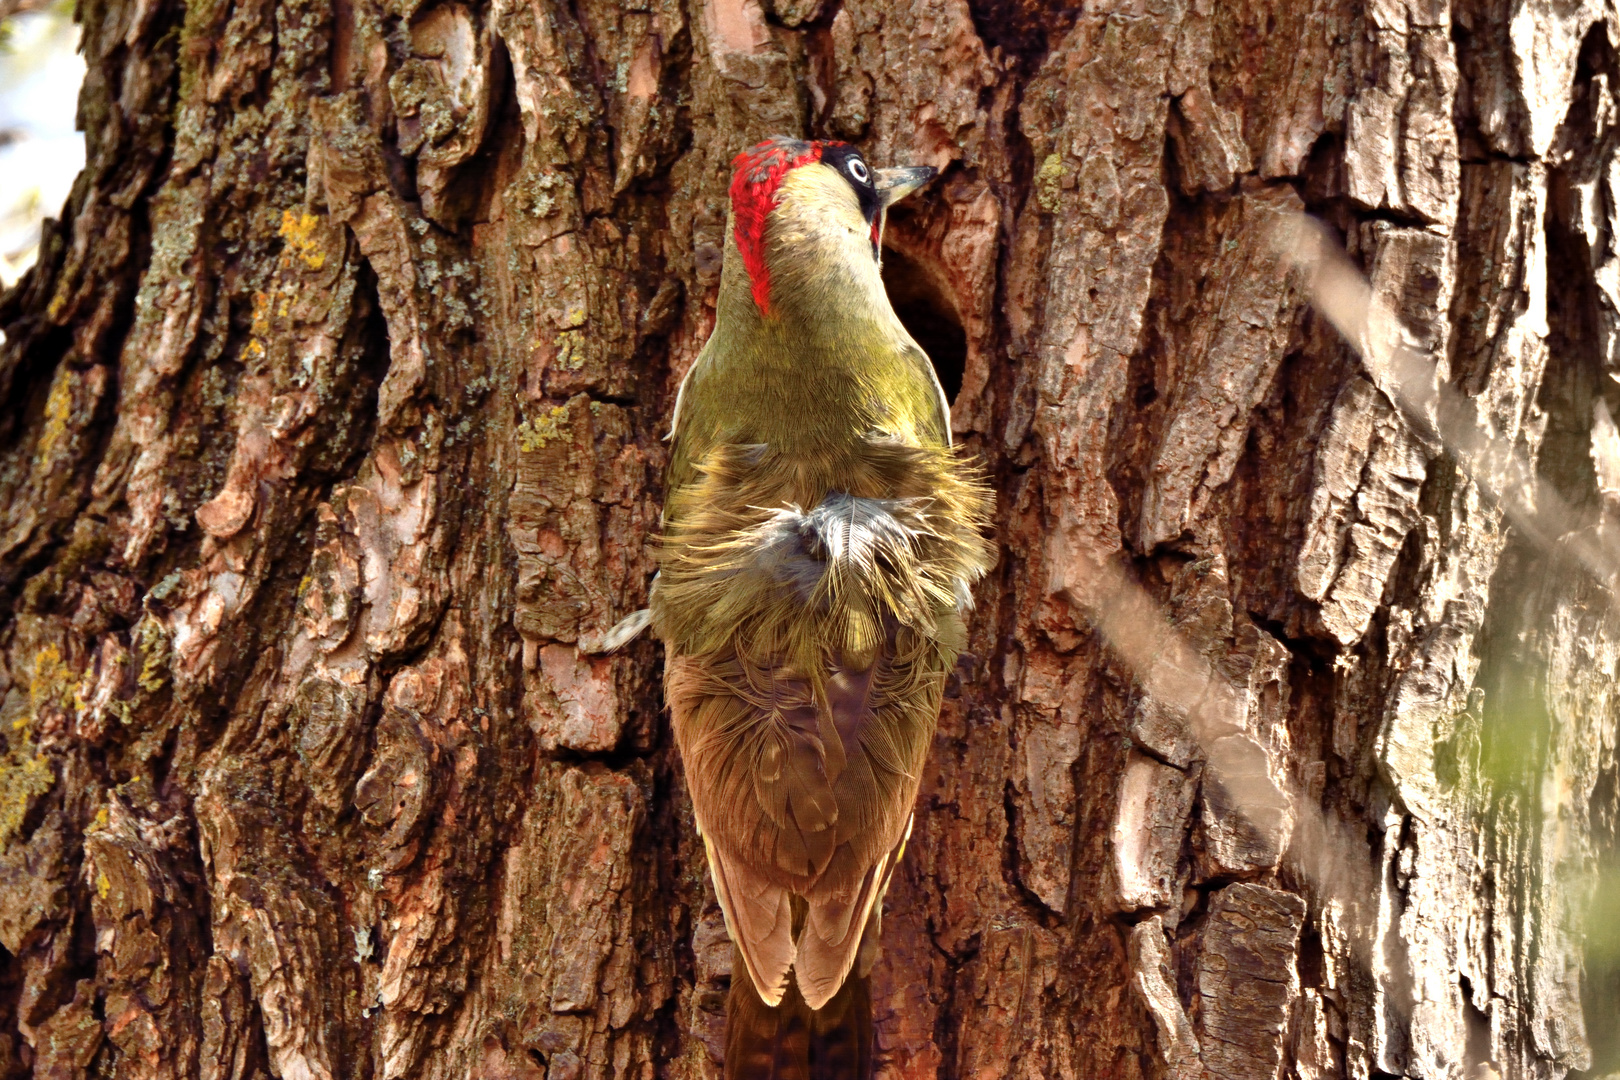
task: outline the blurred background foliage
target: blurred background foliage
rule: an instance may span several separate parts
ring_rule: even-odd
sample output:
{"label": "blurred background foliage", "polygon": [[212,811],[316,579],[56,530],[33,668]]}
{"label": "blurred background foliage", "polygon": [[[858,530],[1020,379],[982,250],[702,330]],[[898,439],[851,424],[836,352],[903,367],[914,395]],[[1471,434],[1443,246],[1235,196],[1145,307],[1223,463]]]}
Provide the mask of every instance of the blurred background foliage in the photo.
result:
{"label": "blurred background foliage", "polygon": [[79,36],[70,0],[0,0],[0,290],[11,286],[35,260],[43,218],[58,215],[84,160],[84,140],[75,123],[78,93],[86,68],[77,51]]}

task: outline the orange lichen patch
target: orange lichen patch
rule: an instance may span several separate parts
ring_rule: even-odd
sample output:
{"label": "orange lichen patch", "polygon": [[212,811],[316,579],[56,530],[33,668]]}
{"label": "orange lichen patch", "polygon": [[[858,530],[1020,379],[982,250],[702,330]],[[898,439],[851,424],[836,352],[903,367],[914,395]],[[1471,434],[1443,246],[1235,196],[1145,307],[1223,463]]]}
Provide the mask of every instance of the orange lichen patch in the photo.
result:
{"label": "orange lichen patch", "polygon": [[262,336],[268,334],[270,330],[269,319],[269,295],[263,291],[255,291],[252,298],[253,302],[253,308],[251,317],[250,332],[255,336]]}
{"label": "orange lichen patch", "polygon": [[297,214],[287,209],[283,214],[279,235],[287,242],[287,251],[299,259],[310,269],[321,270],[327,257],[313,235],[320,222],[318,216],[308,213]]}
{"label": "orange lichen patch", "polygon": [[250,325],[250,338],[243,350],[243,357],[250,360],[261,358],[266,354],[262,339],[270,334],[270,322],[269,317],[270,299],[268,294],[262,291],[254,291],[252,298],[252,311]]}

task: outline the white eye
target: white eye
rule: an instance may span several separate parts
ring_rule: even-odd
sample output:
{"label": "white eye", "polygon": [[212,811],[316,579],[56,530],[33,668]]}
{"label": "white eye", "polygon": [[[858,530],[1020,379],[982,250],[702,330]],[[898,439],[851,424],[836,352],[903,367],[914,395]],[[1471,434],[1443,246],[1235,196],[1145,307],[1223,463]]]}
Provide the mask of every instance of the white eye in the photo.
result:
{"label": "white eye", "polygon": [[870,173],[865,163],[861,160],[852,158],[848,161],[847,168],[850,175],[858,182],[864,184],[870,183]]}

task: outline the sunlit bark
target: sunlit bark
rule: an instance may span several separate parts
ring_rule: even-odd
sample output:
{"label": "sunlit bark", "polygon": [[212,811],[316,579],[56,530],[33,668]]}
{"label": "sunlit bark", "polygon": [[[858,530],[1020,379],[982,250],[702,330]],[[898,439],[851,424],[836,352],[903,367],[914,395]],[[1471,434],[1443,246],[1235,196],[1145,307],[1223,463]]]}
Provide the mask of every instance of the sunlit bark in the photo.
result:
{"label": "sunlit bark", "polygon": [[[906,859],[889,893],[874,993],[883,1076],[974,1078],[1566,1077],[1620,1071],[1620,940],[1581,933],[1590,906],[1618,924],[1617,850],[1620,621],[1601,561],[1620,499],[1620,168],[1616,168],[1620,26],[1599,6],[1536,0],[1171,0],[1064,7],[1027,0],[490,1],[82,0],[88,166],[36,266],[0,307],[0,947],[0,1077],[570,1078],[716,1076],[730,955],[661,707],[656,643],[598,656],[602,633],[645,601],[673,391],[712,327],[731,156],[772,132],[855,140],[874,163],[938,165],[943,176],[892,216],[884,243],[890,292],[952,391],[954,425],[997,484],[1000,564],[978,593],[970,651],[950,687]],[[1318,315],[1276,229],[1302,209],[1325,219],[1486,437],[1567,509],[1555,533],[1504,518],[1497,490]]]}

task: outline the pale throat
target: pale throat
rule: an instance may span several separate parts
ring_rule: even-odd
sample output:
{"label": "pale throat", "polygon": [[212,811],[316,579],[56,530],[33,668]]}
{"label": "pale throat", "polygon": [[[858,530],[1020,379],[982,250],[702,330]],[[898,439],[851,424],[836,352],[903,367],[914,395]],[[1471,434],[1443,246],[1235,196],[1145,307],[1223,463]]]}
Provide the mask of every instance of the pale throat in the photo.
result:
{"label": "pale throat", "polygon": [[809,166],[791,171],[782,181],[778,201],[767,226],[765,258],[772,279],[772,305],[804,320],[813,333],[825,322],[874,321],[886,327],[896,323],[882,280],[873,245],[873,231],[862,215],[856,197],[842,177],[826,166]]}

